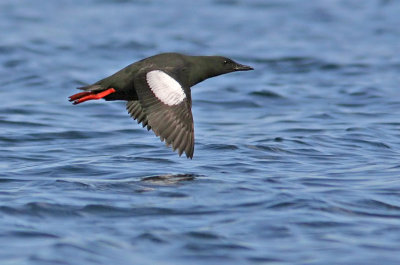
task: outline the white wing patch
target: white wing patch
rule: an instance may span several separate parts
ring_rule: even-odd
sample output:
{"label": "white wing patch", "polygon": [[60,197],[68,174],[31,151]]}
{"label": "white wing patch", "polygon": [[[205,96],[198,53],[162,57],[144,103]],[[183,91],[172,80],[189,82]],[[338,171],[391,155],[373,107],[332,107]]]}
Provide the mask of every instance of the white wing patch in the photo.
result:
{"label": "white wing patch", "polygon": [[186,95],[183,90],[180,84],[173,78],[164,72],[160,70],[154,70],[146,73],[146,80],[150,88],[156,97],[162,102],[167,105],[171,106],[180,104],[186,97]]}

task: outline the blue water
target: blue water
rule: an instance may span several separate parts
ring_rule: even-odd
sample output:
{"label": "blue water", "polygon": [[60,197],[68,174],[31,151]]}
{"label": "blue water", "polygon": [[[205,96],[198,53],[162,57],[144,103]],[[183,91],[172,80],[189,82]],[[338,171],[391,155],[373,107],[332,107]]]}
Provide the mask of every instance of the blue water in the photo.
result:
{"label": "blue water", "polygon": [[[327,0],[317,1],[271,0],[138,1],[120,0],[59,1],[1,0],[0,5],[0,264],[148,264],[400,264],[400,16],[400,2],[387,0]],[[174,51],[197,55],[224,55],[254,67],[255,71],[230,74],[207,80],[192,89],[196,145],[193,161],[180,157],[128,116],[123,102],[92,101],[73,107],[66,98],[76,92],[75,87],[94,82],[137,60],[165,51]]]}

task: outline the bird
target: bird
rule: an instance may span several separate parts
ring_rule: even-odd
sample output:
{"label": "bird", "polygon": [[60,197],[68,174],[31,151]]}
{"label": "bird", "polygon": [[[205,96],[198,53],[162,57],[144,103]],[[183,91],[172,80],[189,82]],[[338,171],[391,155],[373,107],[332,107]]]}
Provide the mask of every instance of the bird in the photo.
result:
{"label": "bird", "polygon": [[177,150],[180,157],[184,152],[187,158],[192,159],[194,152],[194,128],[192,110],[191,87],[209,78],[232,72],[253,70],[252,67],[238,63],[231,59],[221,56],[194,56],[177,53],[162,53],[141,60],[131,64],[113,74],[90,85],[76,88],[84,91],[70,96],[69,100],[75,105],[91,100],[104,99],[108,101],[120,100],[127,101],[126,108],[131,117],[148,130],[152,130],[168,146],[172,146],[173,151]]}

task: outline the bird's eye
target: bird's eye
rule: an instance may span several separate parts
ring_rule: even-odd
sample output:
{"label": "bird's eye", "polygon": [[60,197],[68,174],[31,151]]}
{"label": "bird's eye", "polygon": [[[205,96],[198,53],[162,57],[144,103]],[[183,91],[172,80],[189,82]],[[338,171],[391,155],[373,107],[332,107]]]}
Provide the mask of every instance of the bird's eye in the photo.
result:
{"label": "bird's eye", "polygon": [[228,60],[226,60],[222,63],[225,65],[228,64]]}

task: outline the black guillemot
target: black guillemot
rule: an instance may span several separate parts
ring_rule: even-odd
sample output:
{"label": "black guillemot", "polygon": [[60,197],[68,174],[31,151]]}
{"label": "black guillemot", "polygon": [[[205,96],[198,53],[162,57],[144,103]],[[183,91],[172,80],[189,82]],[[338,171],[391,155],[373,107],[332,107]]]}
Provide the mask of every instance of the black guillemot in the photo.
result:
{"label": "black guillemot", "polygon": [[194,129],[192,113],[191,87],[204,80],[212,77],[236,71],[254,70],[249,66],[239,64],[228,58],[220,56],[191,56],[175,53],[163,53],[139,61],[129,65],[116,73],[93,84],[77,88],[85,91],[70,96],[69,100],[76,104],[91,100],[104,98],[106,100],[127,100],[126,108],[131,116],[149,130],[152,129],[157,136],[169,146],[178,151],[180,156],[185,151],[187,158],[192,158],[194,151]]}

